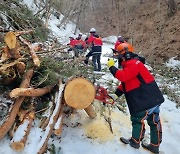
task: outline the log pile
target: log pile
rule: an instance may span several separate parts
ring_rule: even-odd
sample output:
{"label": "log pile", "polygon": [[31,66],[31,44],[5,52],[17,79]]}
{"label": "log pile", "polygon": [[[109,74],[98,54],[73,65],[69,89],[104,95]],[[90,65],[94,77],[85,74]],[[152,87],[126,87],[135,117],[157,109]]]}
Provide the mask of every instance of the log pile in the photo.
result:
{"label": "log pile", "polygon": [[[47,147],[48,141],[51,135],[61,136],[63,128],[64,106],[68,106],[74,109],[83,109],[90,118],[95,118],[96,114],[92,106],[95,96],[95,90],[94,86],[88,78],[80,76],[75,78],[74,76],[81,73],[79,68],[75,68],[75,63],[79,63],[79,61],[68,60],[59,64],[51,62],[49,59],[42,59],[43,51],[38,54],[36,52],[40,48],[35,47],[27,40],[22,35],[33,33],[33,30],[28,30],[26,31],[13,32],[11,31],[6,33],[4,40],[5,44],[0,53],[0,85],[7,86],[9,89],[8,98],[14,102],[9,108],[8,112],[4,120],[0,126],[0,140],[3,139],[8,132],[11,138],[10,145],[12,149],[18,152],[22,152],[26,145],[27,139],[33,125],[33,121],[40,115],[39,129],[40,127],[43,131],[43,135],[38,144],[34,149],[34,153],[44,153]],[[65,67],[68,67],[72,70],[66,71],[61,65],[63,63]],[[45,106],[43,100],[46,97],[47,105]],[[62,77],[66,77],[63,84],[61,79]],[[43,115],[46,111],[50,112],[44,116]],[[74,71],[76,74],[70,73]],[[20,80],[22,84],[18,84]],[[52,51],[56,51],[53,48]]]}

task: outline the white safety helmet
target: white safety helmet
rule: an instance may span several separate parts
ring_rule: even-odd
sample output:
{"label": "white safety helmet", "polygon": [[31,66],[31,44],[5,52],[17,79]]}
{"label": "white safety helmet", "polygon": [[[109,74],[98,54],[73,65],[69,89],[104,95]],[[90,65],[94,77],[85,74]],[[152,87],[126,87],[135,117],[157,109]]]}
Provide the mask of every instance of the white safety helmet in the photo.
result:
{"label": "white safety helmet", "polygon": [[96,29],[95,28],[91,28],[90,30],[90,34],[92,32],[96,32]]}

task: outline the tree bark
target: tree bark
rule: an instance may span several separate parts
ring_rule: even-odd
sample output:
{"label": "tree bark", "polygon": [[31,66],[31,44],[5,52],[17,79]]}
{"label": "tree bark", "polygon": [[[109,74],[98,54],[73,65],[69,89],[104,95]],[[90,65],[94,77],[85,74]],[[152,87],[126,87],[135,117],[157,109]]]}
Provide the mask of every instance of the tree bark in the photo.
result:
{"label": "tree bark", "polygon": [[84,109],[89,116],[90,118],[94,119],[97,115],[95,111],[94,110],[92,105],[89,105],[88,107]]}
{"label": "tree bark", "polygon": [[10,92],[10,96],[11,98],[15,98],[21,96],[27,96],[36,97],[41,96],[51,91],[54,86],[47,86],[43,88],[36,88],[38,89],[30,88],[18,88],[14,89]]}

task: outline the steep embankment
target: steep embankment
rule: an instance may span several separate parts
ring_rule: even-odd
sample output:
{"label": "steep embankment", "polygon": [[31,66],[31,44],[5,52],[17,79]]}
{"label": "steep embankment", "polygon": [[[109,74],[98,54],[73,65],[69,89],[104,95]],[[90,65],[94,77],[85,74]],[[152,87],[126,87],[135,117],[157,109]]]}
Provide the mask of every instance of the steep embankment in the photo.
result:
{"label": "steep embankment", "polygon": [[[157,64],[161,64],[167,60],[172,57],[177,56],[177,59],[180,59],[180,13],[180,5],[177,5],[177,13],[173,16],[168,16],[168,6],[165,0],[142,0],[143,3],[140,3],[140,0],[133,0],[121,1],[116,4],[115,0],[111,2],[110,1],[104,0],[100,3],[96,3],[95,0],[92,0],[89,8],[86,8],[85,12],[86,18],[81,26],[83,30],[87,32],[91,27],[95,27],[100,35],[104,37],[114,35],[121,35],[125,37],[129,38],[129,42],[132,42],[136,50],[136,52],[140,52],[146,57],[148,61]],[[176,4],[180,4],[180,0],[176,0]],[[97,4],[92,7],[93,4]],[[119,7],[116,5],[119,4]],[[119,11],[115,10],[118,9]]]}
{"label": "steep embankment", "polygon": [[152,2],[148,2],[140,5],[138,9],[135,10],[135,20],[134,41],[133,41],[135,48],[136,46],[137,51],[141,51],[143,55],[145,55],[148,60],[157,64],[167,61],[170,58],[176,56],[179,61],[180,57],[180,28],[179,30],[180,24],[180,11],[176,11],[178,12],[173,16],[168,18],[167,11],[167,6],[165,2],[161,2],[158,6],[158,2],[154,1],[152,4]]}

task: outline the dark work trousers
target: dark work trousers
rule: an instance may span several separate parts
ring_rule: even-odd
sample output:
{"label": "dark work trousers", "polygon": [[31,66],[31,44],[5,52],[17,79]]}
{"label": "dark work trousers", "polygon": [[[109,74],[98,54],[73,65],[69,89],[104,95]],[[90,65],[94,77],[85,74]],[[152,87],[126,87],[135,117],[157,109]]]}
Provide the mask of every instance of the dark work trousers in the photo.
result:
{"label": "dark work trousers", "polygon": [[136,143],[140,143],[140,142],[144,137],[145,131],[145,127],[144,120],[147,120],[148,124],[150,127],[150,140],[152,145],[157,146],[161,143],[162,139],[162,128],[159,115],[160,110],[159,105],[157,106],[152,108],[148,110],[140,112],[132,116],[131,115],[132,127],[132,138]]}
{"label": "dark work trousers", "polygon": [[96,54],[92,55],[92,61],[94,69],[94,71],[101,71],[101,64],[100,60],[101,58],[101,54]]}

